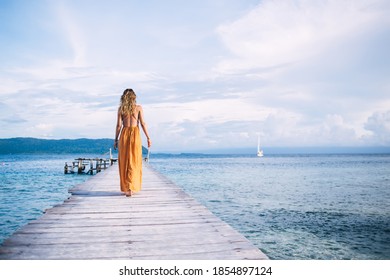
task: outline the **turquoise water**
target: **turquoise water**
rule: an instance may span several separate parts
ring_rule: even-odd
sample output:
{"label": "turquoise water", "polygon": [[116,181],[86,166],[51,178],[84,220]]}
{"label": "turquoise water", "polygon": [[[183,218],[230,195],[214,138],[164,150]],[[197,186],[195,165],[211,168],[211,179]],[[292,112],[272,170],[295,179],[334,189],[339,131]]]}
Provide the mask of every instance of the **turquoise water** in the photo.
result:
{"label": "turquoise water", "polygon": [[69,175],[65,175],[63,171],[65,162],[70,162],[78,156],[72,155],[0,155],[0,244],[7,237],[23,225],[37,218],[42,215],[44,210],[61,203],[69,197],[68,190],[74,186],[88,179],[90,175],[83,175],[77,176]]}
{"label": "turquoise water", "polygon": [[159,155],[151,157],[151,164],[222,219],[241,232],[272,259],[390,259],[390,155],[295,155],[258,157],[252,156],[178,156],[169,158]]}
{"label": "turquoise water", "polygon": [[[214,213],[244,235],[272,259],[390,259],[390,155],[268,155],[263,158],[245,155],[152,155],[150,161],[151,166],[169,178]],[[68,189],[88,179],[90,175],[63,175],[64,163],[81,155],[20,155],[16,156],[0,155],[0,243],[21,226],[41,215],[44,210],[62,202],[69,196]]]}

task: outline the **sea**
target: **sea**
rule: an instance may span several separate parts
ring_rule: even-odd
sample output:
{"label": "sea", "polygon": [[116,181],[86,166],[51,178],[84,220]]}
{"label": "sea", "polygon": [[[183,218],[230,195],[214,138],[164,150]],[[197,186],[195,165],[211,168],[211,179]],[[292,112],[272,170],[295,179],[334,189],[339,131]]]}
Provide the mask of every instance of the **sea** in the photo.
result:
{"label": "sea", "polygon": [[[247,154],[151,154],[149,165],[164,175],[216,215],[241,233],[271,259],[282,260],[339,260],[346,259],[369,260],[390,260],[390,154],[341,154],[267,154],[262,158]],[[87,180],[93,175],[64,174],[64,164],[81,155],[61,155],[31,154],[29,155],[0,155],[0,243],[21,227],[30,221],[39,218],[45,210],[61,203],[69,197],[68,189]],[[86,157],[95,157],[98,155],[82,155]]]}

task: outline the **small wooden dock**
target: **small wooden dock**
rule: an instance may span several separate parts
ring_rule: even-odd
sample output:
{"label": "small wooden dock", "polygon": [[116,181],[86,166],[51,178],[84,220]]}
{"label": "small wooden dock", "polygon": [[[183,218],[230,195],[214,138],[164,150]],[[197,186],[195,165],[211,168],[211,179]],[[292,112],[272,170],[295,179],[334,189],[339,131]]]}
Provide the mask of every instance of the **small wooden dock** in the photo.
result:
{"label": "small wooden dock", "polygon": [[75,160],[70,163],[66,162],[65,163],[64,170],[64,174],[87,174],[91,175],[96,174],[106,169],[117,161],[117,159],[109,158],[110,159],[96,158],[76,158]]}
{"label": "small wooden dock", "polygon": [[109,154],[109,158],[77,158],[73,161],[71,163],[65,162],[64,170],[64,174],[87,174],[91,175],[96,174],[108,168],[108,167],[113,165],[117,160],[118,159],[114,158],[113,159],[111,147],[108,152],[104,154]]}
{"label": "small wooden dock", "polygon": [[143,173],[143,188],[141,192],[129,198],[120,193],[118,167],[114,165],[71,190],[72,196],[62,204],[49,209],[38,219],[27,224],[6,240],[0,248],[0,259],[79,259],[103,259],[170,260],[213,259],[217,260],[226,259],[268,259],[266,255],[230,226],[215,216],[181,189],[155,170],[148,164],[144,162]]}

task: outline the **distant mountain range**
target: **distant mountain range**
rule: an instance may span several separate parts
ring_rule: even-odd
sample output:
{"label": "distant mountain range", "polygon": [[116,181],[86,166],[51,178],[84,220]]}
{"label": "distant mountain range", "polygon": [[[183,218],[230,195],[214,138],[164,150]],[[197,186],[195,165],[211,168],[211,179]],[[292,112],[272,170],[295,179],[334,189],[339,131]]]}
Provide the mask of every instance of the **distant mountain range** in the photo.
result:
{"label": "distant mountain range", "polygon": [[[103,154],[109,152],[109,149],[113,147],[114,140],[105,138],[103,139],[67,139],[55,140],[32,138],[10,138],[8,139],[0,139],[0,154],[42,153],[53,154],[80,153],[96,153]],[[143,147],[143,154],[147,154],[147,149]]]}

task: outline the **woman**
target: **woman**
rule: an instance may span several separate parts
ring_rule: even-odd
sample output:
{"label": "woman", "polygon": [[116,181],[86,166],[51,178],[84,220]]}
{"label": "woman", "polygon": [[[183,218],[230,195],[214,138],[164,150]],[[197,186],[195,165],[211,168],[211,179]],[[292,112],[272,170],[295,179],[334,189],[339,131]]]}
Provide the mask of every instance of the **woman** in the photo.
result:
{"label": "woman", "polygon": [[[121,191],[128,197],[141,190],[142,176],[142,143],[139,128],[139,122],[148,141],[148,147],[151,147],[151,142],[144,119],[143,111],[141,105],[136,105],[136,93],[131,89],[126,89],[121,96],[120,105],[118,109],[116,131],[114,146],[114,149],[119,148],[118,159]],[[117,140],[120,135],[119,141]]]}

